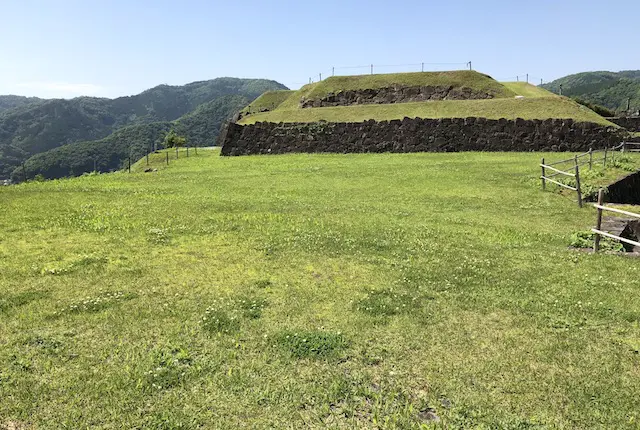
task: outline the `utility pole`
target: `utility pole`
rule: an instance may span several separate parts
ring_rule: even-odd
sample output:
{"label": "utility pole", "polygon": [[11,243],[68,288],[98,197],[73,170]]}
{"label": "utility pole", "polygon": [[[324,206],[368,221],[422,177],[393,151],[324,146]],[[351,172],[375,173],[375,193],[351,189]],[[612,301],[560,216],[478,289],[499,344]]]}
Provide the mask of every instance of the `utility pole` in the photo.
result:
{"label": "utility pole", "polygon": [[332,76],[335,76],[335,67],[332,67]]}
{"label": "utility pole", "polygon": [[373,74],[373,64],[371,64],[370,68],[371,66],[371,74]]}
{"label": "utility pole", "polygon": [[322,73],[319,73],[319,81],[322,81]]}
{"label": "utility pole", "polygon": [[540,81],[540,85],[543,85],[543,80],[541,77]]}
{"label": "utility pole", "polygon": [[562,96],[563,92],[563,84],[560,84],[559,87],[559,95]]}
{"label": "utility pole", "polygon": [[529,75],[527,72],[526,77],[526,82],[529,83]]}

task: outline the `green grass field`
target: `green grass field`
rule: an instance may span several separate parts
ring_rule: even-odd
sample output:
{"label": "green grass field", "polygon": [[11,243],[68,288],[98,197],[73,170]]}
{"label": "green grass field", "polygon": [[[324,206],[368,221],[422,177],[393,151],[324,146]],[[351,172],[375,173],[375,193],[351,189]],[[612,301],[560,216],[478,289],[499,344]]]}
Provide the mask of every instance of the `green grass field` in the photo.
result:
{"label": "green grass field", "polygon": [[116,173],[0,188],[0,427],[49,429],[196,428],[441,428],[637,428],[640,417],[640,266],[637,259],[567,250],[572,234],[595,224],[593,208],[578,209],[574,202],[560,194],[540,191],[537,166],[541,155],[551,160],[559,154],[507,153],[308,155],[218,157],[218,152],[201,150],[197,157],[181,158],[164,167],[164,153],[152,156],[158,172]]}
{"label": "green grass field", "polygon": [[322,120],[332,122],[360,122],[372,119],[379,121],[396,119],[411,118],[451,118],[482,117],[490,119],[543,119],[556,118],[573,119],[580,122],[591,122],[613,127],[618,127],[589,109],[574,102],[569,99],[556,96],[550,97],[536,97],[521,99],[456,100],[373,105],[363,105],[297,109],[285,109],[282,105],[274,111],[255,114],[242,119],[238,124],[252,124],[256,122],[314,122]]}

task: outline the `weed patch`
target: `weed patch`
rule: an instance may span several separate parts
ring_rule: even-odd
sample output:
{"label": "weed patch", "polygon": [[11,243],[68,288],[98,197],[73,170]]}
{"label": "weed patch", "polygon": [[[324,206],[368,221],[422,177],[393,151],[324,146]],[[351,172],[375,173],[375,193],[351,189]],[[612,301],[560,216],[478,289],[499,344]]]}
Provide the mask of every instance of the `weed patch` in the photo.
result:
{"label": "weed patch", "polygon": [[0,295],[0,313],[8,312],[15,309],[28,304],[34,301],[48,297],[50,295],[46,292],[42,291],[28,291],[9,295]]}
{"label": "weed patch", "polygon": [[286,330],[279,333],[276,337],[276,344],[284,351],[290,354],[291,357],[298,359],[306,358],[315,359],[324,359],[335,358],[348,347],[348,342],[340,332],[332,333],[318,330],[310,331],[298,331]]}
{"label": "weed patch", "polygon": [[179,385],[184,382],[192,367],[193,359],[187,350],[179,348],[159,351],[154,358],[154,368],[146,372],[145,382],[145,386],[153,391],[169,389]]}
{"label": "weed patch", "polygon": [[157,228],[149,228],[147,237],[150,243],[157,244],[168,244],[171,239],[170,235],[167,229]]}
{"label": "weed patch", "polygon": [[[593,249],[595,241],[595,233],[588,231],[580,231],[573,234],[571,238],[570,246],[574,248],[583,249]],[[602,237],[600,241],[600,249],[603,251],[625,252],[624,246],[621,243],[606,237]]]}
{"label": "weed patch", "polygon": [[54,313],[54,316],[60,316],[66,314],[95,313],[117,305],[125,301],[130,300],[137,296],[134,294],[120,291],[118,292],[106,292],[92,297],[90,296],[72,303],[59,311]]}
{"label": "weed patch", "polygon": [[374,290],[370,291],[366,297],[354,303],[354,309],[361,312],[374,316],[378,316],[387,317],[402,314],[411,314],[423,309],[428,298],[419,292],[410,292],[399,289],[387,288],[388,289]]}
{"label": "weed patch", "polygon": [[236,297],[214,300],[213,305],[206,309],[205,314],[202,318],[202,324],[204,329],[211,333],[230,333],[239,330],[243,319],[253,320],[261,318],[263,310],[267,304],[267,300],[258,296],[245,295]]}

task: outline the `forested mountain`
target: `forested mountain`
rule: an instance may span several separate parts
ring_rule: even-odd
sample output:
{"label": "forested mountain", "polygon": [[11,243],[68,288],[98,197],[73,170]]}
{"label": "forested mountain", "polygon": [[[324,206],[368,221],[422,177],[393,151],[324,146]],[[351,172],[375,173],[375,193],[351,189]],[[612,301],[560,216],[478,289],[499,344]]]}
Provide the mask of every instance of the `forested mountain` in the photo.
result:
{"label": "forested mountain", "polygon": [[[47,179],[51,179],[78,175],[95,170],[103,173],[125,167],[130,153],[133,161],[139,159],[152,149],[159,147],[167,133],[173,129],[178,134],[186,137],[188,146],[211,146],[215,143],[221,124],[250,103],[251,99],[243,96],[224,96],[198,106],[195,110],[174,121],[155,122],[130,126],[122,128],[102,139],[68,144],[34,155],[25,162],[25,169],[28,179],[40,175]],[[15,182],[22,181],[24,172],[21,166],[12,171],[11,179]]]}
{"label": "forested mountain", "polygon": [[5,96],[0,96],[0,113],[6,110],[26,105],[27,104],[38,102],[43,100],[36,97],[27,97],[11,95],[7,95]]}
{"label": "forested mountain", "polygon": [[619,114],[627,114],[627,106],[630,101],[630,113],[637,112],[640,108],[640,70],[633,71],[611,72],[606,71],[586,72],[567,76],[541,86],[555,93],[559,93],[562,84],[562,94],[571,97],[576,97],[589,102],[604,106],[615,111]]}
{"label": "forested mountain", "polygon": [[[195,110],[200,106],[225,96],[241,96],[251,101],[266,91],[287,88],[275,81],[259,79],[219,78],[213,80],[196,82],[182,86],[161,85],[136,95],[114,99],[83,97],[67,100],[58,99],[50,100],[32,100],[28,102],[14,96],[2,97],[6,106],[13,106],[0,113],[0,179],[7,178],[16,167],[33,155],[72,143],[91,141],[105,138],[118,129],[128,126],[173,121]],[[225,106],[213,105],[209,107],[224,112]],[[208,124],[208,129],[221,126],[213,124]]]}

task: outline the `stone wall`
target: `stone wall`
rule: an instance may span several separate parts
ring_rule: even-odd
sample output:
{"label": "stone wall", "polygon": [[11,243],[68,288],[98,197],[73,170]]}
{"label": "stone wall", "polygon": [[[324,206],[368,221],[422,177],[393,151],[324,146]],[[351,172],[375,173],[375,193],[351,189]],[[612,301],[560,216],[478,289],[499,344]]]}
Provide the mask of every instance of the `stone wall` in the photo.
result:
{"label": "stone wall", "polygon": [[607,118],[612,122],[630,131],[635,132],[640,132],[640,117],[619,117],[617,118]]}
{"label": "stone wall", "polygon": [[591,123],[577,123],[572,120],[505,120],[489,120],[482,118],[406,119],[378,122],[371,120],[359,123],[259,123],[243,126],[230,122],[223,127],[218,139],[218,145],[222,146],[222,155],[275,154],[298,152],[310,153],[315,152],[352,153],[373,152],[446,152],[469,151],[587,151],[590,147],[597,149],[618,144],[623,138],[619,130]]}
{"label": "stone wall", "polygon": [[388,104],[408,102],[418,102],[436,100],[455,100],[488,99],[494,98],[494,94],[465,87],[441,86],[425,86],[409,87],[397,85],[392,87],[373,89],[351,90],[342,91],[336,94],[331,93],[324,97],[317,99],[303,99],[300,103],[300,108],[310,108],[336,106],[346,106],[368,104]]}
{"label": "stone wall", "polygon": [[608,191],[605,196],[605,200],[612,203],[631,204],[636,205],[640,204],[640,172],[636,172],[631,174],[607,187]]}

